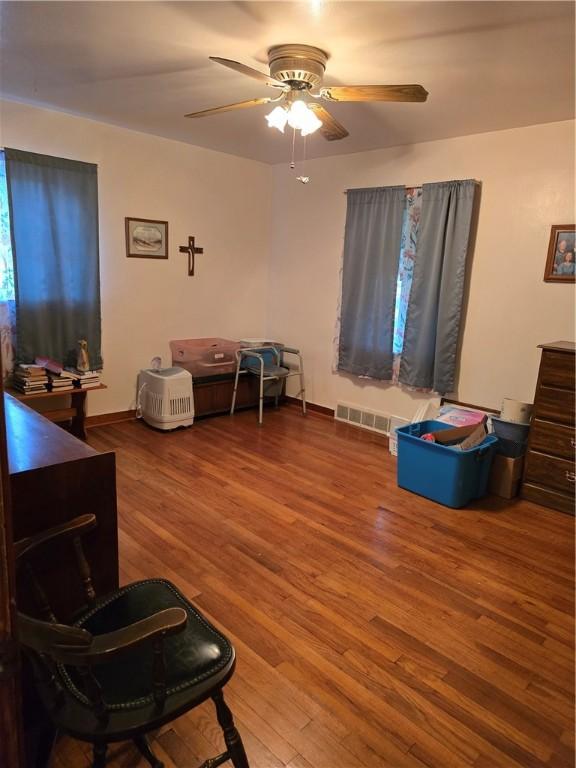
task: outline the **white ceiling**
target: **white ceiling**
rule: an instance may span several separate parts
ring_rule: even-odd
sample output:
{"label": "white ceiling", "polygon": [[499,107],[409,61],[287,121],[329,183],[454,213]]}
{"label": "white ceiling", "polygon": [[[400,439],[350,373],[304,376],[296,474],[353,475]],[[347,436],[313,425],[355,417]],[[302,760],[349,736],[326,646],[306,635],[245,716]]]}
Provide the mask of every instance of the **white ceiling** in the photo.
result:
{"label": "white ceiling", "polygon": [[574,3],[566,2],[348,2],[286,2],[1,2],[1,93],[4,97],[42,105],[133,129],[271,163],[288,161],[291,139],[265,126],[266,106],[195,120],[182,117],[188,112],[270,94],[268,87],[207,60],[209,55],[235,59],[267,72],[266,51],[270,46],[283,43],[308,43],[330,52],[325,84],[422,84],[431,94],[425,104],[334,104],[330,109],[352,134],[342,141],[326,142],[318,133],[308,140],[308,156],[319,157],[566,119],[574,117]]}

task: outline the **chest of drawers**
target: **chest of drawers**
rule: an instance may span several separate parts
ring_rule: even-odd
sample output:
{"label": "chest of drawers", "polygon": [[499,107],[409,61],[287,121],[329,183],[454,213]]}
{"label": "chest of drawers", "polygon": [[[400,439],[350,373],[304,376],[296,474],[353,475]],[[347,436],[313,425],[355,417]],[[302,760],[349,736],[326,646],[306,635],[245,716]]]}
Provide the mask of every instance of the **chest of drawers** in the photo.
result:
{"label": "chest of drawers", "polygon": [[576,433],[575,428],[575,345],[569,341],[541,345],[542,355],[535,397],[534,410],[527,451],[521,495],[539,504],[569,513],[574,514],[576,481],[575,464]]}

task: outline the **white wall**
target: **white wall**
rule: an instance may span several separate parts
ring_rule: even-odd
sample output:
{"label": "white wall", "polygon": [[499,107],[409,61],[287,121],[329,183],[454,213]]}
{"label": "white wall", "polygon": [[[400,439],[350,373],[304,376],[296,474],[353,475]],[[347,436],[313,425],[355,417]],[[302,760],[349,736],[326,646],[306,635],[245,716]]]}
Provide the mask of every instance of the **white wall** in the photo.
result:
{"label": "white wall", "polygon": [[[270,210],[270,167],[256,162],[171,141],[56,112],[4,101],[0,113],[0,145],[90,162],[98,164],[104,377],[108,390],[89,394],[89,412],[94,414],[120,411],[133,407],[137,372],[159,354],[169,364],[169,339],[208,336],[239,337],[261,336],[265,329],[265,306]],[[169,222],[169,260],[126,258],[125,249],[124,216],[165,220]],[[187,242],[188,235],[196,235],[196,243],[204,248],[204,254],[196,257],[196,276],[187,277],[187,255],[178,253],[178,246]]]}
{"label": "white wall", "polygon": [[574,340],[574,286],[543,283],[543,276],[551,224],[574,223],[574,123],[569,121],[310,161],[306,172],[312,179],[306,187],[296,182],[286,166],[274,167],[274,206],[272,251],[269,276],[268,333],[303,349],[307,370],[308,399],[331,408],[340,400],[402,416],[412,416],[419,396],[396,387],[332,373],[332,343],[337,302],[339,268],[343,239],[347,188],[401,184],[410,185],[452,179],[475,178],[483,183],[476,244],[470,269],[470,291],[462,338],[461,366],[456,397],[464,402],[498,408],[504,396],[532,401],[540,356],[536,345],[561,339]]}

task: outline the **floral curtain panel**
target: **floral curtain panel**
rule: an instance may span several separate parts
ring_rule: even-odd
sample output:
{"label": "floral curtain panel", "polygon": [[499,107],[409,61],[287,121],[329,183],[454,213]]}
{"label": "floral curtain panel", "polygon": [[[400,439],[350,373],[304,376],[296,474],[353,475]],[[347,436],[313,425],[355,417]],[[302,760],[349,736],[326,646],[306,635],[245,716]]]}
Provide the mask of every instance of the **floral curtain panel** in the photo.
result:
{"label": "floral curtain panel", "polygon": [[404,215],[398,276],[397,281],[395,308],[393,349],[394,355],[393,382],[397,384],[401,357],[404,341],[404,333],[413,275],[422,203],[422,188],[406,188],[406,207]]}
{"label": "floral curtain panel", "polygon": [[6,180],[6,173],[4,153],[0,151],[0,342],[3,368],[2,373],[4,379],[11,373],[14,365],[15,349],[15,299],[14,276],[10,224]]}

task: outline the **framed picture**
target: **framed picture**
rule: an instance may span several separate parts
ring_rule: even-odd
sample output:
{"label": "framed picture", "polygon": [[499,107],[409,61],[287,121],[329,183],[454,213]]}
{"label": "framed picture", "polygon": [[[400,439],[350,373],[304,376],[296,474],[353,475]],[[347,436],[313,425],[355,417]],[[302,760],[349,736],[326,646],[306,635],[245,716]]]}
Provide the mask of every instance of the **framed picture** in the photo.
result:
{"label": "framed picture", "polygon": [[126,246],[126,256],[131,257],[168,259],[168,222],[155,220],[130,218],[126,217],[125,222]]}
{"label": "framed picture", "polygon": [[576,236],[576,225],[552,225],[544,277],[544,281],[549,282],[562,282],[575,283],[575,258]]}

